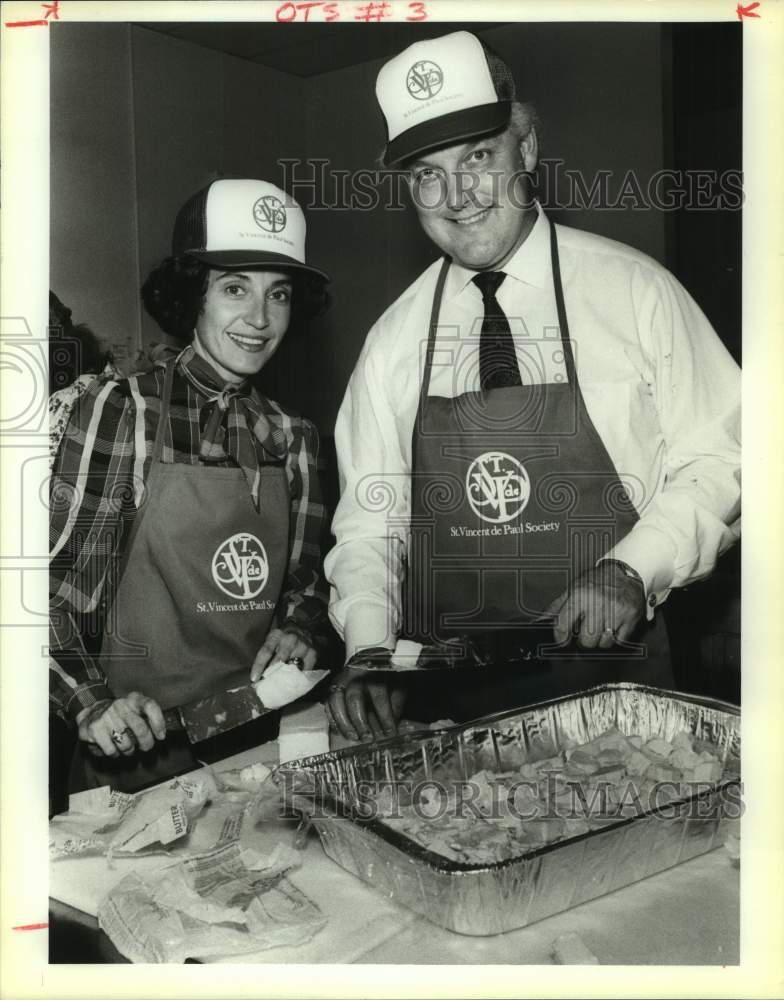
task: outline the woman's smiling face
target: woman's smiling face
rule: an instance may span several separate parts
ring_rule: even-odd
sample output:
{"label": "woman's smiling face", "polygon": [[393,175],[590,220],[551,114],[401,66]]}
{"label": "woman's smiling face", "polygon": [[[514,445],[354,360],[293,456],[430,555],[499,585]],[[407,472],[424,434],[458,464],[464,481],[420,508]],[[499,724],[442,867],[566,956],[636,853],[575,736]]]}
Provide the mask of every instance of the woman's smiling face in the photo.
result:
{"label": "woman's smiling face", "polygon": [[202,310],[197,319],[193,346],[196,352],[211,364],[227,381],[238,382],[260,371],[277,350],[289,326],[291,308],[292,280],[286,273],[264,270],[225,271],[210,269]]}

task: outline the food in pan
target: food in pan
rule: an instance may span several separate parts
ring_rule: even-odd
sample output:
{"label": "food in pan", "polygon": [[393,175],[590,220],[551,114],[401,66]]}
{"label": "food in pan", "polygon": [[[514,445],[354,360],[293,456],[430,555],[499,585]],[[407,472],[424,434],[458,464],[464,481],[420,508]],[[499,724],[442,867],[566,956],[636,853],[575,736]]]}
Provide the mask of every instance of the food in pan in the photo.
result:
{"label": "food in pan", "polygon": [[372,801],[376,815],[382,822],[437,854],[458,862],[491,863],[518,856],[528,850],[583,834],[713,787],[722,778],[722,763],[710,746],[684,730],[670,740],[627,736],[616,729],[609,729],[590,741],[537,761],[499,761],[505,769],[482,767],[474,770],[477,760],[467,752],[464,759],[469,776],[466,781],[423,776],[419,781],[387,784],[376,792]]}

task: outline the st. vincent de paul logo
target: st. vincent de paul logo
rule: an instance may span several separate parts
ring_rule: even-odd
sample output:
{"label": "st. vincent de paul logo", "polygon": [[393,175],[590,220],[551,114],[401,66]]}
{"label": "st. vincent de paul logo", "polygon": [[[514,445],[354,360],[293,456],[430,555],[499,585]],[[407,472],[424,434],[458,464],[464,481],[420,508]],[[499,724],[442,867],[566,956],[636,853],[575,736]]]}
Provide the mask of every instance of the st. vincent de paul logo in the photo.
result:
{"label": "st. vincent de paul logo", "polygon": [[256,597],[263,589],[269,576],[269,564],[264,546],[257,537],[249,533],[243,532],[230,537],[217,548],[212,561],[212,573],[214,581],[221,590],[230,597],[245,600]]}
{"label": "st. vincent de paul logo", "polygon": [[417,100],[426,100],[430,99],[439,93],[443,86],[444,79],[442,70],[437,64],[429,60],[422,60],[415,63],[408,72],[406,80],[406,86],[410,95]]}
{"label": "st. vincent de paul logo", "polygon": [[469,466],[466,476],[467,497],[472,510],[484,521],[495,524],[505,523],[518,517],[528,504],[531,489],[529,477],[523,465],[511,455],[497,450],[479,455]]}
{"label": "st. vincent de paul logo", "polygon": [[254,220],[259,227],[267,232],[274,233],[280,232],[285,228],[287,220],[285,205],[275,195],[267,195],[259,198],[253,206],[253,214]]}

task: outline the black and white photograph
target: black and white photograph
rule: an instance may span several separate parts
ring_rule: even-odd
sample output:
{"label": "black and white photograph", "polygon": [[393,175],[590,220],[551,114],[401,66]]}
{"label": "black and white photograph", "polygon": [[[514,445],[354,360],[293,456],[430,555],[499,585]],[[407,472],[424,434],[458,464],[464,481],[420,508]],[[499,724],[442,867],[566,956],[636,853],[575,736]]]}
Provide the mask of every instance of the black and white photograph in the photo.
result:
{"label": "black and white photograph", "polygon": [[[3,4],[3,655],[3,948],[16,968],[3,996],[514,996],[642,996],[780,996],[781,763],[773,732],[782,692],[773,494],[779,496],[775,249],[781,236],[780,191],[768,198],[780,137],[781,72],[769,77],[781,3],[603,4],[437,2],[67,3]],[[768,87],[770,114],[749,103]],[[742,464],[749,507],[741,532]]]}

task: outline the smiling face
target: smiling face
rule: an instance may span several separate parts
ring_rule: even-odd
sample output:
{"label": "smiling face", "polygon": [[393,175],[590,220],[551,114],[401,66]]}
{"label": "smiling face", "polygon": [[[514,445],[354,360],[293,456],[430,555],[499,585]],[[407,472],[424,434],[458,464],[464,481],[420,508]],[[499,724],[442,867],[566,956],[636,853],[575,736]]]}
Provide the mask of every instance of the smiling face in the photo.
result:
{"label": "smiling face", "polygon": [[536,217],[535,211],[528,202],[524,172],[532,170],[536,163],[536,138],[533,130],[522,142],[508,129],[501,134],[452,146],[424,154],[409,166],[411,193],[422,227],[437,246],[457,263],[472,270],[499,269],[515,252],[530,232]]}
{"label": "smiling face", "polygon": [[281,272],[248,270],[233,272],[210,269],[202,310],[197,319],[193,344],[194,350],[212,365],[218,373],[230,382],[238,382],[260,371],[276,351],[286,332],[290,320],[292,285],[291,277]]}

